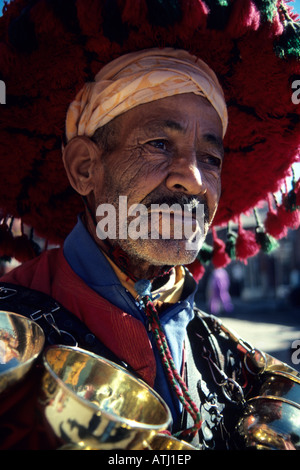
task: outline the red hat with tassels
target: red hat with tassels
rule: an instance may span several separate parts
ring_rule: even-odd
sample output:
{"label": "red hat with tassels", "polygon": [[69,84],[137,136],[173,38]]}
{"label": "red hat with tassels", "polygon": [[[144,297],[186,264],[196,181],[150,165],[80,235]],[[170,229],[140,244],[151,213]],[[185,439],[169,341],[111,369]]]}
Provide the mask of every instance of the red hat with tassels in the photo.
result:
{"label": "red hat with tassels", "polygon": [[[215,72],[223,88],[228,108],[229,123],[224,142],[225,156],[222,174],[222,195],[212,231],[214,246],[204,246],[195,262],[190,267],[201,276],[205,265],[211,261],[215,267],[227,265],[232,258],[245,261],[260,250],[269,251],[276,245],[276,240],[286,235],[287,229],[299,227],[300,185],[292,171],[292,165],[299,160],[300,138],[300,105],[296,87],[300,77],[300,28],[297,16],[292,9],[292,2],[276,0],[91,0],[15,0],[6,4],[0,22],[0,78],[6,87],[6,104],[1,106],[0,129],[1,179],[0,192],[0,256],[14,256],[21,261],[36,255],[38,250],[28,232],[15,239],[11,232],[12,219],[17,218],[36,235],[45,239],[45,247],[48,243],[61,244],[76,222],[77,215],[82,209],[81,198],[71,189],[64,170],[61,155],[66,113],[68,106],[85,82],[91,80],[104,65],[122,54],[154,47],[172,47],[184,49],[204,60]],[[241,227],[241,214],[256,214],[256,232]],[[229,229],[226,243],[219,239],[216,228],[226,226],[231,222],[237,223],[237,230]],[[269,211],[264,221],[259,220],[257,209],[263,200],[269,203]],[[285,181],[292,176],[292,190],[287,190]],[[279,201],[276,194],[281,191],[282,195]]]}

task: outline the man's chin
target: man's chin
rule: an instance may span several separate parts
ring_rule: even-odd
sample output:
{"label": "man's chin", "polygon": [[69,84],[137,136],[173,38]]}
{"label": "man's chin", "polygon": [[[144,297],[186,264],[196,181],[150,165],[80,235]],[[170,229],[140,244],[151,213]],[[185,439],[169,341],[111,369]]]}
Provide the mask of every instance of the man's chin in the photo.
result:
{"label": "man's chin", "polygon": [[195,259],[203,243],[188,243],[188,241],[178,240],[139,240],[139,243],[135,242],[123,247],[124,251],[126,251],[128,255],[140,260],[148,263],[154,266],[164,266],[183,265],[192,263]]}

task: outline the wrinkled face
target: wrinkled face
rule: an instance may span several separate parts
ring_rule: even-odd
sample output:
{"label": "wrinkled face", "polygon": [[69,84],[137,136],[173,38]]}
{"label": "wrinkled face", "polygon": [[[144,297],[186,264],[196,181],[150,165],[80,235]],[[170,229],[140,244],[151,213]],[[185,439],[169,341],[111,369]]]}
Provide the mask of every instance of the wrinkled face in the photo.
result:
{"label": "wrinkled face", "polygon": [[[118,143],[115,149],[98,160],[93,169],[93,197],[95,209],[105,203],[111,204],[116,208],[117,220],[120,214],[120,195],[124,197],[121,206],[121,212],[124,217],[124,201],[128,210],[135,204],[141,204],[147,208],[147,214],[136,211],[126,218],[127,228],[132,225],[144,235],[139,238],[128,236],[111,240],[111,244],[117,244],[132,257],[157,265],[188,264],[194,260],[204,240],[217,208],[221,187],[221,171],[223,154],[221,121],[216,111],[205,98],[191,94],[183,94],[170,97],[139,106],[118,117]],[[164,204],[170,207],[175,204],[176,212],[160,213],[157,220],[153,204]],[[156,224],[155,229],[151,231],[151,222]],[[189,212],[191,199],[194,210]],[[180,238],[178,224],[182,229]],[[97,217],[97,222],[105,220]],[[193,243],[187,245],[187,239]],[[167,223],[170,227],[165,231]]]}

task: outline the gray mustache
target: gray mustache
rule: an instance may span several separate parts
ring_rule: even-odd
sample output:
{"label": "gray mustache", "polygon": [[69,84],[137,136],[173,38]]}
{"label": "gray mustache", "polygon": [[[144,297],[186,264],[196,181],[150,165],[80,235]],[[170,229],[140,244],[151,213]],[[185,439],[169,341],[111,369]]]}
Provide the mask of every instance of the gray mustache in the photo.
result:
{"label": "gray mustache", "polygon": [[161,196],[153,198],[151,196],[151,201],[149,200],[143,202],[147,209],[150,209],[152,204],[162,205],[163,204],[167,204],[169,207],[175,204],[180,206],[182,210],[187,209],[192,213],[196,213],[197,207],[202,204],[204,209],[204,221],[208,223],[209,217],[209,211],[207,202],[206,198],[201,198],[193,196],[188,196],[180,194],[180,195]]}

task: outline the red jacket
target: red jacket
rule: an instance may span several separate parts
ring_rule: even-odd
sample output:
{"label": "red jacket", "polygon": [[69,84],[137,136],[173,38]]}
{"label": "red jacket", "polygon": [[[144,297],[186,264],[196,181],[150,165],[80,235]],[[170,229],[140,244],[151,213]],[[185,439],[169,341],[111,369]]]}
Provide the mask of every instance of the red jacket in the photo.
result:
{"label": "red jacket", "polygon": [[[64,257],[62,248],[45,251],[41,256],[20,266],[2,277],[1,281],[25,286],[42,292],[51,296],[86,324],[86,325],[99,339],[105,345],[121,359],[132,367],[149,385],[153,387],[156,374],[156,364],[151,344],[144,326],[141,322],[102,298],[84,283],[71,268]],[[33,399],[31,405],[22,406],[26,396],[33,396],[24,386],[17,389],[14,394],[10,394],[5,401],[0,402],[0,448],[20,448],[29,449],[39,445],[38,429],[35,417],[35,409]]]}

